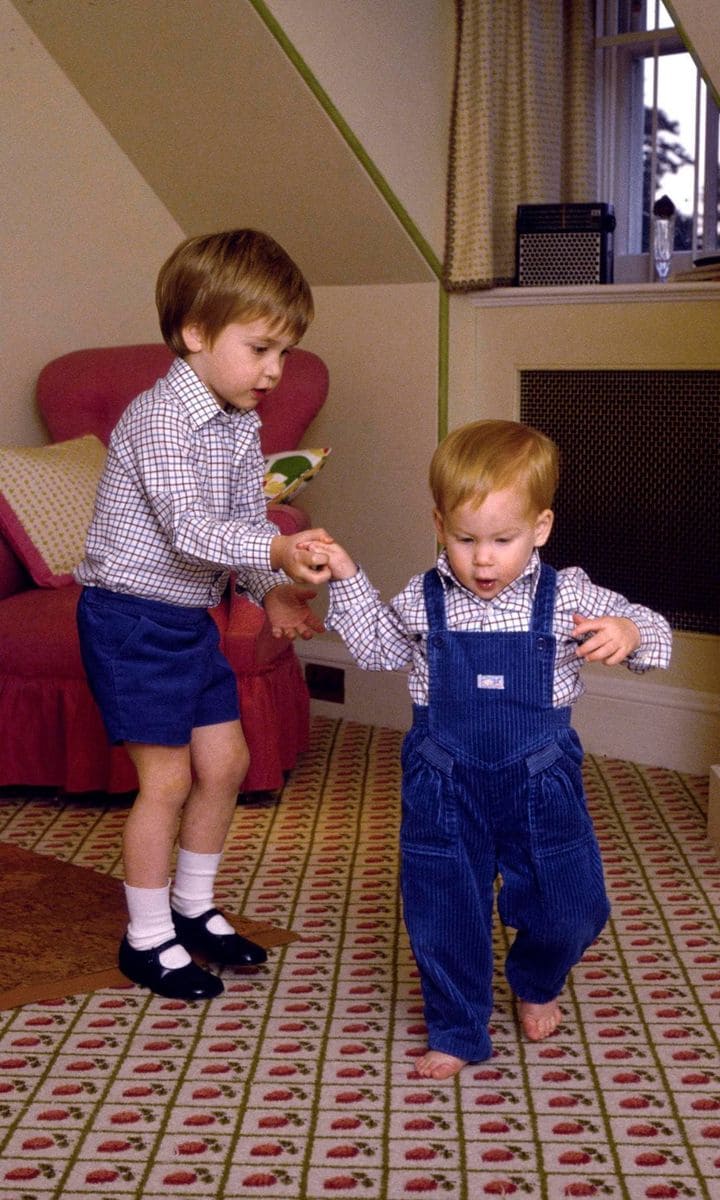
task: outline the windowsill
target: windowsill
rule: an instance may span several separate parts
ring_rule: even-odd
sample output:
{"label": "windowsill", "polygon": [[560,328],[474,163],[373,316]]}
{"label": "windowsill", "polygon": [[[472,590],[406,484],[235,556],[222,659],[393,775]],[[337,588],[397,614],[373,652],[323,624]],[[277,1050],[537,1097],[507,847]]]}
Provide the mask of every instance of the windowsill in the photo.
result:
{"label": "windowsill", "polygon": [[470,302],[476,307],[618,303],[649,303],[673,301],[692,302],[720,298],[720,281],[676,282],[671,281],[664,283],[636,283],[573,285],[538,287],[504,287],[469,293]]}

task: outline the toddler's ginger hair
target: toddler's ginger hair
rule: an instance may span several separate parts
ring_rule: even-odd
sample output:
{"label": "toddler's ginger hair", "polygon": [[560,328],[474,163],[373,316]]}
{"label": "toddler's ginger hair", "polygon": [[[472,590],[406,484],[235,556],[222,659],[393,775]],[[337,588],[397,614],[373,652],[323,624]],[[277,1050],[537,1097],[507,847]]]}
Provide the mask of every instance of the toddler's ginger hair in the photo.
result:
{"label": "toddler's ginger hair", "polygon": [[430,464],[429,483],[435,506],[441,515],[447,516],[460,505],[469,502],[475,507],[483,503],[489,493],[511,487],[526,492],[529,513],[537,514],[551,508],[558,480],[559,456],[555,443],[540,431],[518,422],[488,419],[471,422],[452,431],[437,447]]}

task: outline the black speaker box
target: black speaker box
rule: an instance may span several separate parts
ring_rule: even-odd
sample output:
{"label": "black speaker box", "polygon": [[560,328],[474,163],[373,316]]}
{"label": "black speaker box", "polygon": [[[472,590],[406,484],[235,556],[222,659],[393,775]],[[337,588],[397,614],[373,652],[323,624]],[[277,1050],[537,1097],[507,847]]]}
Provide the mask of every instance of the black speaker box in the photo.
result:
{"label": "black speaker box", "polygon": [[611,283],[613,278],[613,234],[615,219],[612,205],[596,203],[520,205],[517,209],[516,232],[516,286],[552,286]]}

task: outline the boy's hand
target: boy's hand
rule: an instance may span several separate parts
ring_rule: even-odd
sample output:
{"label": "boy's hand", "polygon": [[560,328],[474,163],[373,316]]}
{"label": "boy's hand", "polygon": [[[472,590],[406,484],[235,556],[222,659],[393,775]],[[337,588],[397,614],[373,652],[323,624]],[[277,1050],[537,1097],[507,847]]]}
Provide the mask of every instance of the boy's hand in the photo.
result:
{"label": "boy's hand", "polygon": [[296,637],[307,640],[324,631],[323,623],[306,603],[317,595],[316,590],[303,588],[288,584],[282,584],[270,590],[264,597],[263,604],[274,637],[279,638],[284,636],[292,640]]}
{"label": "boy's hand", "polygon": [[338,543],[333,541],[313,542],[309,540],[309,535],[305,534],[307,541],[303,540],[302,545],[309,550],[313,550],[323,554],[326,558],[332,580],[338,580],[351,578],[357,574],[357,565],[344,548]]}
{"label": "boy's hand", "polygon": [[577,655],[589,661],[603,662],[609,665],[619,665],[640,646],[640,633],[634,622],[628,618],[610,616],[594,618],[584,618],[578,614],[573,614],[573,637],[585,639],[577,650]]}
{"label": "boy's hand", "polygon": [[296,583],[312,585],[328,581],[331,576],[327,555],[324,551],[324,545],[333,541],[323,529],[314,529],[292,535],[279,535],[273,538],[271,544],[271,565],[273,570],[281,569]]}

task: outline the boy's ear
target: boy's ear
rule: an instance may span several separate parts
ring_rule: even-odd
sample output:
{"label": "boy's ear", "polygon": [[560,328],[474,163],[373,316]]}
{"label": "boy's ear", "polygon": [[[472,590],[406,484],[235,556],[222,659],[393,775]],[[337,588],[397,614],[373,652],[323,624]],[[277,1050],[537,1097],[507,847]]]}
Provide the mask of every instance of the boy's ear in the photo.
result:
{"label": "boy's ear", "polygon": [[195,324],[190,324],[182,326],[181,335],[188,353],[195,353],[203,349],[205,344],[205,337],[201,328]]}
{"label": "boy's ear", "polygon": [[445,539],[444,524],[442,515],[436,507],[433,511],[433,518],[438,542],[445,544]]}
{"label": "boy's ear", "polygon": [[534,544],[536,548],[545,545],[550,535],[552,529],[554,518],[554,514],[550,509],[546,509],[538,515],[535,523],[534,532]]}

